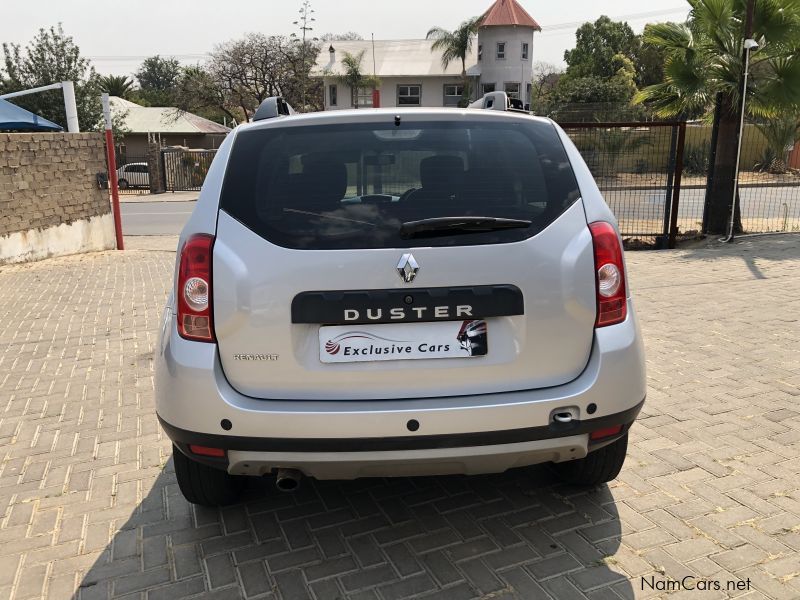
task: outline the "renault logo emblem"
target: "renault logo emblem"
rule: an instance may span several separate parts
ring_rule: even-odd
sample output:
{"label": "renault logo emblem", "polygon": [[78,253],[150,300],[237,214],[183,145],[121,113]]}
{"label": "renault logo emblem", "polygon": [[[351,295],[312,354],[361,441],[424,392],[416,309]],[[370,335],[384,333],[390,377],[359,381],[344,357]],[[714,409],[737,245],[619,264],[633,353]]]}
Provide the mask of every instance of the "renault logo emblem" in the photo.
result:
{"label": "renault logo emblem", "polygon": [[397,266],[397,270],[404,282],[409,283],[414,280],[420,268],[419,265],[411,253],[407,253],[402,256]]}

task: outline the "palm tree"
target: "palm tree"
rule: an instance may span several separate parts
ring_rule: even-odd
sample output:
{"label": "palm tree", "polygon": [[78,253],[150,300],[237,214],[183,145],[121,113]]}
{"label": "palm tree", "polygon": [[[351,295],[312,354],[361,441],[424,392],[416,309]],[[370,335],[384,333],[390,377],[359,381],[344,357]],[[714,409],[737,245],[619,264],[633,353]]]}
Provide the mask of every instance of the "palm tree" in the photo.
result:
{"label": "palm tree", "polygon": [[470,97],[470,86],[466,71],[466,57],[471,51],[475,36],[483,17],[475,17],[464,22],[454,31],[449,31],[439,27],[434,27],[427,32],[426,39],[433,39],[434,41],[431,47],[431,51],[442,51],[441,63],[445,70],[450,63],[460,59],[462,67],[463,93],[460,104],[463,108],[468,104]]}
{"label": "palm tree", "polygon": [[353,55],[349,53],[345,52],[342,61],[342,65],[344,70],[343,74],[335,76],[335,79],[338,83],[349,87],[351,95],[351,106],[358,108],[357,98],[359,89],[368,88],[375,88],[380,86],[380,80],[376,76],[363,73],[362,68],[362,63],[365,52],[363,49],[358,55]]}
{"label": "palm tree", "polygon": [[[647,26],[644,35],[645,42],[663,48],[667,54],[664,82],[645,88],[636,95],[635,102],[646,103],[661,117],[682,117],[702,115],[710,110],[719,96],[719,133],[716,148],[714,175],[710,191],[707,227],[708,233],[725,233],[730,216],[730,204],[736,178],[737,139],[744,68],[744,43],[747,0],[687,0],[692,9],[687,23],[663,23]],[[785,108],[800,105],[800,4],[795,0],[754,0],[753,37],[760,46],[751,56],[751,73],[747,90],[749,115],[770,119]]]}
{"label": "palm tree", "polygon": [[107,93],[111,96],[126,98],[133,90],[134,83],[132,79],[126,76],[120,76],[110,75],[100,77],[99,81],[101,90]]}

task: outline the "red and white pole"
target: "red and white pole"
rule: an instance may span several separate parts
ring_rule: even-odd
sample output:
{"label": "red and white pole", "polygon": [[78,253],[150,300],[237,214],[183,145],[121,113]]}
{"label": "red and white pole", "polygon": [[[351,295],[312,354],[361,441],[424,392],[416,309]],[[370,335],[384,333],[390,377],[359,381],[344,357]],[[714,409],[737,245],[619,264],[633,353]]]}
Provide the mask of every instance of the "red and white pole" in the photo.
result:
{"label": "red and white pole", "polygon": [[117,173],[110,107],[109,94],[103,92],[102,97],[102,101],[105,125],[105,130],[106,150],[109,173],[108,179],[111,192],[113,214],[115,226],[117,249],[124,250],[124,243],[123,239]]}

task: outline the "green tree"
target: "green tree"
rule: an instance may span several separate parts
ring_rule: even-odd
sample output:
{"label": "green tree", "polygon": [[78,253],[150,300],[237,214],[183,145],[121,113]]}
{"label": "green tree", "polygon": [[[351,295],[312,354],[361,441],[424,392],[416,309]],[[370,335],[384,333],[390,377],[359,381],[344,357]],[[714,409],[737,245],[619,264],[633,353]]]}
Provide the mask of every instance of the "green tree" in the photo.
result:
{"label": "green tree", "polygon": [[265,99],[272,96],[283,96],[291,105],[301,102],[301,86],[298,70],[302,63],[309,65],[298,53],[298,44],[285,36],[269,36],[259,33],[251,33],[242,38],[226,42],[216,47],[207,66],[208,73],[223,96],[226,109],[235,113],[239,121],[249,119]]}
{"label": "green tree", "polygon": [[469,80],[466,70],[466,57],[471,51],[474,42],[474,38],[483,17],[475,17],[463,22],[455,31],[449,31],[440,27],[430,28],[425,39],[434,40],[431,47],[432,51],[442,51],[441,63],[445,70],[453,61],[460,60],[462,68],[463,92],[460,106],[464,107],[468,104],[471,97]]}
{"label": "green tree", "polygon": [[237,111],[236,107],[231,105],[225,94],[208,70],[200,65],[184,67],[174,93],[174,105],[180,111],[194,113],[219,123],[243,120],[243,115]]}
{"label": "green tree", "polygon": [[353,55],[349,53],[345,52],[342,61],[344,73],[336,75],[335,79],[339,84],[347,86],[350,90],[351,98],[351,106],[358,108],[357,98],[359,89],[370,88],[377,88],[380,84],[380,80],[375,76],[365,74],[362,69],[362,63],[365,53],[364,49],[357,55]]}
{"label": "green tree", "polygon": [[362,35],[356,32],[350,31],[351,32],[339,33],[326,33],[319,37],[322,42],[343,41],[359,41],[364,39]]}
{"label": "green tree", "polygon": [[624,56],[634,61],[642,42],[626,22],[612,21],[608,16],[602,16],[593,23],[585,23],[576,31],[576,45],[574,49],[565,51],[564,58],[568,66],[566,72],[567,77],[592,77],[609,78],[614,76],[618,70],[618,56]]}
{"label": "green tree", "polygon": [[[79,124],[82,130],[93,130],[102,125],[102,110],[100,102],[99,78],[88,59],[81,56],[79,48],[70,36],[66,35],[60,25],[41,30],[24,49],[18,44],[3,43],[4,64],[3,89],[5,93],[43,86],[64,81],[74,81]],[[13,103],[61,125],[66,129],[66,118],[62,90],[54,90],[15,98]]]}
{"label": "green tree", "polygon": [[[611,64],[616,70],[612,76],[608,77],[593,75],[578,77],[565,75],[559,81],[554,96],[554,116],[559,119],[576,120],[590,119],[613,120],[622,115],[629,118],[629,106],[637,91],[635,80],[636,74],[632,60],[621,54],[614,57]],[[569,119],[567,115],[578,115]]]}
{"label": "green tree", "polygon": [[99,86],[101,91],[107,93],[111,96],[123,98],[128,98],[133,90],[134,82],[133,80],[126,76],[120,76],[111,75],[107,76],[101,76],[99,79]]}
{"label": "green tree", "polygon": [[144,103],[151,106],[171,106],[174,102],[174,95],[182,73],[181,65],[177,59],[169,59],[156,55],[145,59],[135,75],[140,88],[137,92],[137,98]]}
{"label": "green tree", "polygon": [[549,116],[554,109],[555,97],[559,81],[563,75],[563,70],[555,65],[540,61],[533,64],[533,71],[531,97],[531,108],[537,115]]}
{"label": "green tree", "polygon": [[[745,34],[746,0],[688,0],[692,10],[686,24],[667,23],[648,25],[644,37],[647,42],[665,49],[667,53],[664,82],[642,89],[635,101],[646,104],[661,117],[694,116],[704,114],[711,110],[719,93],[720,97],[720,124],[715,156],[714,177],[710,191],[707,226],[709,233],[725,233],[730,217],[730,206],[736,178],[737,138],[744,67],[743,46]],[[753,37],[759,44],[759,49],[752,53],[750,78],[748,82],[748,110],[751,115],[769,118],[800,105],[800,4],[795,0],[755,0]]]}
{"label": "green tree", "polygon": [[634,61],[637,73],[636,81],[639,88],[661,83],[664,79],[664,66],[668,57],[668,53],[665,48],[649,43],[643,39],[640,47],[637,51]]}

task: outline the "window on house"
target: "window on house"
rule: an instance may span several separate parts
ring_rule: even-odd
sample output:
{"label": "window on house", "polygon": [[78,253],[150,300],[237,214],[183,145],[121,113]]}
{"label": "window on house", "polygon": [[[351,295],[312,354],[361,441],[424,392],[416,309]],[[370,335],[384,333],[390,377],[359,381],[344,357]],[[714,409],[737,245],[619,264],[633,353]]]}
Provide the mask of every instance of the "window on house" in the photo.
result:
{"label": "window on house", "polygon": [[444,106],[458,106],[464,91],[464,86],[460,84],[449,84],[444,86]]}
{"label": "window on house", "polygon": [[484,46],[480,45],[479,44],[478,49],[478,61],[482,61],[483,47]]}
{"label": "window on house", "polygon": [[398,88],[398,106],[421,106],[421,85],[400,85]]}
{"label": "window on house", "polygon": [[511,98],[520,99],[520,84],[516,82],[507,82],[504,87],[505,93]]}
{"label": "window on house", "polygon": [[505,60],[506,56],[506,43],[504,42],[499,42],[497,43],[497,47],[496,58],[499,60]]}
{"label": "window on house", "polygon": [[529,43],[523,42],[522,45],[522,49],[521,56],[522,60],[527,60],[529,57]]}
{"label": "window on house", "polygon": [[329,106],[337,106],[338,100],[338,89],[337,85],[329,85]]}
{"label": "window on house", "polygon": [[483,83],[481,87],[482,95],[496,91],[496,84],[494,83]]}
{"label": "window on house", "polygon": [[373,88],[359,88],[357,94],[357,107],[373,107]]}

